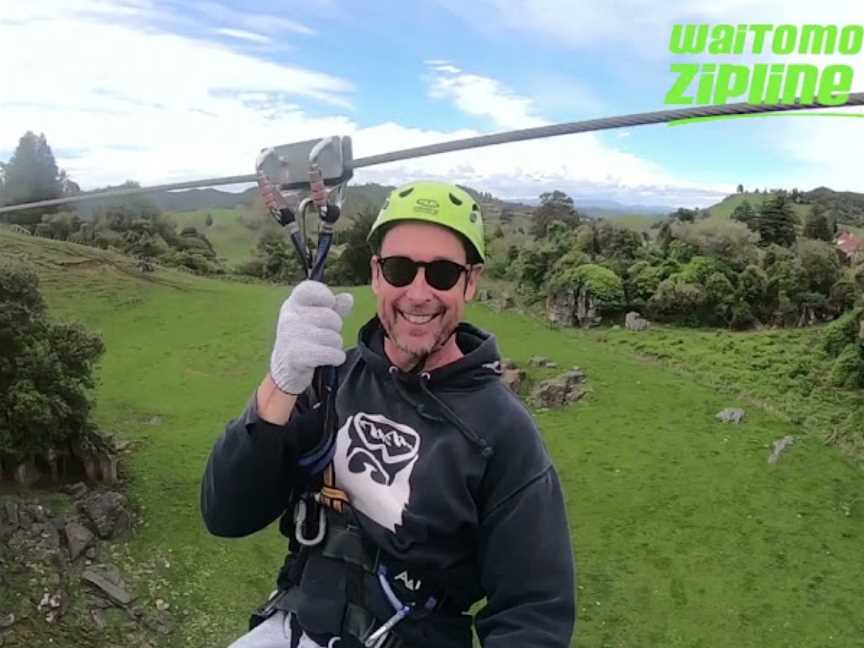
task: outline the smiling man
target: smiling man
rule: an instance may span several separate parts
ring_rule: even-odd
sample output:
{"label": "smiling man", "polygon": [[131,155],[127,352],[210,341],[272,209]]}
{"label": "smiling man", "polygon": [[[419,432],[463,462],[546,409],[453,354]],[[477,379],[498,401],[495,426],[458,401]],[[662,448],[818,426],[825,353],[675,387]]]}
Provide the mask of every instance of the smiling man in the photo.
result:
{"label": "smiling man", "polygon": [[[260,530],[281,516],[280,528],[289,538],[290,553],[277,579],[278,589],[253,617],[251,630],[232,644],[232,648],[400,647],[471,648],[471,606],[486,598],[473,623],[484,648],[564,648],[569,646],[575,618],[574,568],[560,483],[531,416],[500,379],[501,365],[494,337],[462,321],[465,305],[474,295],[484,259],[483,219],[472,197],[457,186],[419,181],[396,189],[386,201],[370,233],[373,290],[378,314],[361,328],[356,347],[342,351],[341,326],[352,304],[349,294],[335,295],[320,282],[299,283],[281,308],[269,372],[241,416],[230,422],[211,453],[202,484],[202,514],[211,533],[235,538]],[[308,391],[316,366],[338,366],[335,407],[315,403]]]}

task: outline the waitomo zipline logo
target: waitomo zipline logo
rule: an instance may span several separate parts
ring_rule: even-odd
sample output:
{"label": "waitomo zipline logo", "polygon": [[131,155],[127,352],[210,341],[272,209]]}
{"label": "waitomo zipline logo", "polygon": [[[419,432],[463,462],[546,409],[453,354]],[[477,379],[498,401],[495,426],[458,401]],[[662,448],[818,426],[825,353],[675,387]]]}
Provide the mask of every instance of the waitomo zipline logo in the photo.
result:
{"label": "waitomo zipline logo", "polygon": [[[741,102],[760,105],[807,104],[817,103],[826,106],[841,106],[847,102],[852,87],[854,72],[852,65],[835,63],[823,65],[778,62],[735,63],[719,58],[713,61],[673,62],[670,69],[676,76],[664,99],[667,105],[714,105]],[[864,26],[769,24],[674,24],[668,45],[673,56],[713,56],[722,57],[761,55],[777,57],[826,56],[855,56],[860,54],[864,43]],[[834,113],[838,115],[864,117],[860,114]]]}

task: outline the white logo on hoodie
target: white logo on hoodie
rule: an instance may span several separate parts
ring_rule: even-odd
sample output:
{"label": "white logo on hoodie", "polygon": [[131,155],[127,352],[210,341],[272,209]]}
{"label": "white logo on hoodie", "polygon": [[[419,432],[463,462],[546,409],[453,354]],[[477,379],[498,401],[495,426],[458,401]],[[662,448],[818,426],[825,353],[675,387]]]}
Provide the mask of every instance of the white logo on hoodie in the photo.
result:
{"label": "white logo on hoodie", "polygon": [[338,432],[334,460],[334,467],[337,485],[348,493],[353,507],[383,527],[395,533],[395,526],[402,523],[402,514],[410,497],[410,478],[419,453],[421,439],[419,434],[411,427],[391,420],[381,415],[359,412],[348,418]]}

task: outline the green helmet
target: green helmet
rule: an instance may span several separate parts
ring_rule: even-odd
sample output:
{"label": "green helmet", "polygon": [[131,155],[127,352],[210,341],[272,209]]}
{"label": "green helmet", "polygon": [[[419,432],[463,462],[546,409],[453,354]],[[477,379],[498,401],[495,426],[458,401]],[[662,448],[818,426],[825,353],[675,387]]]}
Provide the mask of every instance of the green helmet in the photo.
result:
{"label": "green helmet", "polygon": [[446,227],[460,235],[469,245],[469,263],[483,263],[485,259],[485,250],[482,215],[476,201],[464,190],[452,184],[425,181],[409,183],[396,188],[385,201],[369,233],[367,240],[377,252],[387,225],[399,221],[420,221],[433,223]]}

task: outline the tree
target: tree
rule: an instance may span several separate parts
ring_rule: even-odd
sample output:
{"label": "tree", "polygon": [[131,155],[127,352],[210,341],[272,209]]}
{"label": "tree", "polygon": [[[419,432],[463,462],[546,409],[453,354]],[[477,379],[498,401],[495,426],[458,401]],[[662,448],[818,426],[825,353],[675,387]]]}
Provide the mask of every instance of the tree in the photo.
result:
{"label": "tree", "polygon": [[213,220],[212,215],[208,212],[206,216],[205,222],[205,226],[210,228],[213,224]]}
{"label": "tree", "polygon": [[764,201],[761,207],[757,218],[751,221],[751,229],[755,229],[760,235],[760,245],[767,245],[774,243],[788,247],[795,243],[797,237],[795,230],[795,217],[786,194],[779,193]]}
{"label": "tree", "polygon": [[814,203],[806,216],[802,234],[807,238],[830,242],[833,238],[832,228],[824,207],[818,203]]}
{"label": "tree", "polygon": [[262,264],[261,277],[272,281],[290,283],[300,278],[301,274],[300,264],[296,257],[295,250],[286,238],[282,230],[271,230],[267,229],[261,234],[256,248]]}
{"label": "tree", "polygon": [[371,263],[372,251],[366,239],[377,215],[374,211],[370,210],[359,213],[352,220],[352,224],[343,234],[341,238],[344,242],[345,248],[339,256],[328,279],[341,285],[365,285],[371,281]]}
{"label": "tree", "polygon": [[744,192],[744,188],[742,184],[739,184],[736,189],[737,193],[742,193]]}
{"label": "tree", "polygon": [[105,350],[101,338],[77,324],[49,322],[45,304],[38,288],[38,277],[32,269],[17,262],[0,261],[0,346],[3,350],[0,360],[0,456],[15,462],[30,461],[50,448],[58,448],[68,444],[87,443],[96,435],[96,429],[89,419],[91,404],[86,392],[94,386],[93,365]]}
{"label": "tree", "polygon": [[697,214],[698,210],[695,209],[679,208],[676,211],[670,214],[671,218],[680,222],[694,222]]}
{"label": "tree", "polygon": [[[63,194],[65,175],[58,168],[52,152],[44,134],[36,135],[29,130],[20,140],[9,162],[3,166],[3,186],[2,199],[4,204],[9,205],[58,198]],[[7,214],[6,221],[24,225],[34,225],[40,222],[42,214],[53,210],[46,208],[42,210],[28,210]]]}
{"label": "tree", "polygon": [[551,192],[545,192],[540,195],[541,205],[534,211],[531,235],[538,239],[546,237],[549,226],[553,221],[559,221],[569,227],[577,227],[585,218],[575,209],[573,199],[563,192],[556,190]]}
{"label": "tree", "polygon": [[734,209],[732,213],[732,219],[749,225],[750,222],[756,217],[756,213],[749,201],[746,199]]}

